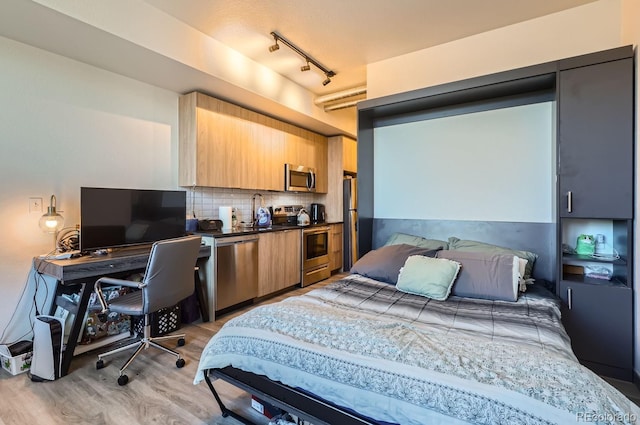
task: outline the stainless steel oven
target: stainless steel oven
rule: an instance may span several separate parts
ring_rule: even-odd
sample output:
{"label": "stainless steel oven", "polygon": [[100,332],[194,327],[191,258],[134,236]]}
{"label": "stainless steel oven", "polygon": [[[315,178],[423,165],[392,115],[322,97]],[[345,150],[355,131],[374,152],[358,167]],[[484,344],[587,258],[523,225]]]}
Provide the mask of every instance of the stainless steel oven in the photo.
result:
{"label": "stainless steel oven", "polygon": [[327,226],[314,226],[316,227],[305,228],[302,232],[302,270],[301,285],[304,286],[323,280],[330,277],[329,260],[329,232],[330,228]]}

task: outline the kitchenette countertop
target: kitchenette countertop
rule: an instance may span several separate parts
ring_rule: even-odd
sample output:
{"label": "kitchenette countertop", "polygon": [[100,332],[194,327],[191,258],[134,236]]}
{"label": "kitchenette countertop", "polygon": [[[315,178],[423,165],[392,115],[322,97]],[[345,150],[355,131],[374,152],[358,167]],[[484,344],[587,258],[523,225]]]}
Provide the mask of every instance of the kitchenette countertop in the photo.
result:
{"label": "kitchenette countertop", "polygon": [[278,231],[301,229],[310,228],[335,224],[342,224],[342,221],[333,221],[329,222],[313,224],[307,226],[287,225],[275,225],[270,227],[250,228],[237,227],[232,229],[228,229],[219,231],[198,231],[192,232],[195,234],[211,236],[215,238],[220,238],[262,233]]}

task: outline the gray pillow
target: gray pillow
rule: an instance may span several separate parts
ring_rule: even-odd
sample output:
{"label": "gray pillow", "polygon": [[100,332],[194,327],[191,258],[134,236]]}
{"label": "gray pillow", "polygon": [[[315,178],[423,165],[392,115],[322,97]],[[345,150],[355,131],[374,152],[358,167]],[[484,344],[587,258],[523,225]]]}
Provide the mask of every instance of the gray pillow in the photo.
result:
{"label": "gray pillow", "polygon": [[402,244],[406,244],[420,247],[430,249],[448,249],[448,242],[440,240],[434,239],[429,239],[422,237],[398,232],[391,235],[385,244],[385,246],[391,245]]}
{"label": "gray pillow", "polygon": [[463,297],[510,301],[514,302],[518,300],[519,286],[519,258],[512,254],[505,254],[485,252],[473,252],[442,250],[437,253],[437,258],[448,259],[460,263],[461,267],[456,280],[451,290],[451,294]]}
{"label": "gray pillow", "polygon": [[357,274],[377,280],[396,285],[400,270],[410,255],[421,255],[431,257],[435,257],[437,251],[405,244],[394,245],[384,246],[378,249],[370,251],[358,260],[349,271],[353,274]]}
{"label": "gray pillow", "polygon": [[451,237],[448,239],[449,245],[449,250],[472,252],[476,251],[499,254],[511,254],[527,260],[527,264],[525,268],[525,274],[522,278],[527,279],[531,278],[534,264],[539,255],[534,253],[522,250],[517,250],[481,242],[470,240],[462,240],[456,237]]}

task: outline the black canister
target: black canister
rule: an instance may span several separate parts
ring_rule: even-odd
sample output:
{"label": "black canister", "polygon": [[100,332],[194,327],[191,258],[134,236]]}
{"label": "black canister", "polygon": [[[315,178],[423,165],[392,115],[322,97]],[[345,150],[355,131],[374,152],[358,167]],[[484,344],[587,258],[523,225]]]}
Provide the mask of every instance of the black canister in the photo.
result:
{"label": "black canister", "polygon": [[325,217],[325,208],[324,204],[312,203],[310,208],[311,222],[315,224],[316,223],[324,223],[326,218]]}

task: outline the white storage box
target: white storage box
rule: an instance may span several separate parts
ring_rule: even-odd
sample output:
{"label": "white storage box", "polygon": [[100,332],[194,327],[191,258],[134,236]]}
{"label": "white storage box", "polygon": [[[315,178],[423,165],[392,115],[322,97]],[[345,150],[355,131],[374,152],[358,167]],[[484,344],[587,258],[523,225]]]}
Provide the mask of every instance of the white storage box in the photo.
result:
{"label": "white storage box", "polygon": [[30,368],[32,356],[33,352],[31,351],[12,357],[10,357],[4,354],[0,353],[0,359],[2,363],[2,368],[4,369],[13,375],[17,375],[24,372],[28,371]]}

